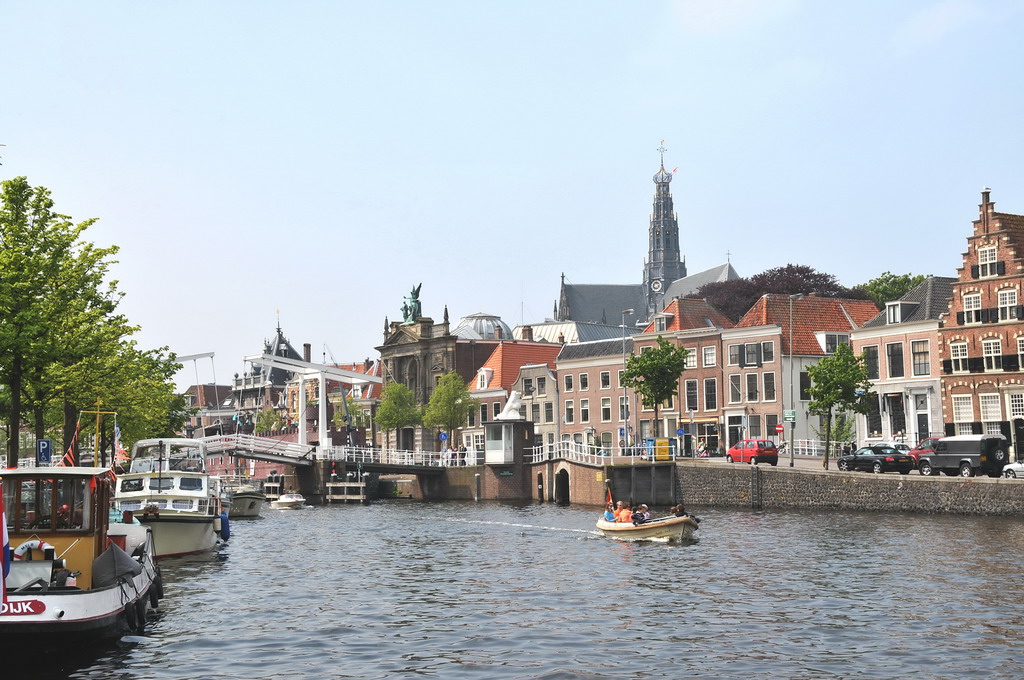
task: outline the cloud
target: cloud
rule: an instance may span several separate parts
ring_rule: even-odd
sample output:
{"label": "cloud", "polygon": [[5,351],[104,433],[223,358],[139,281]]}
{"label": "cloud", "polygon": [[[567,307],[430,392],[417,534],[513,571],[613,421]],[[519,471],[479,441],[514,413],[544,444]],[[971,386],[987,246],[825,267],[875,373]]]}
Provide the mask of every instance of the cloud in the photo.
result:
{"label": "cloud", "polygon": [[801,0],[778,0],[774,2],[767,2],[763,0],[681,0],[671,4],[672,12],[677,23],[687,33],[705,35],[720,35],[742,31],[759,25],[778,16],[793,13],[799,6]]}
{"label": "cloud", "polygon": [[979,23],[986,18],[986,11],[979,5],[969,0],[943,0],[913,13],[902,25],[898,26],[891,39],[892,45],[898,52],[911,53],[940,44],[949,36],[973,24]]}

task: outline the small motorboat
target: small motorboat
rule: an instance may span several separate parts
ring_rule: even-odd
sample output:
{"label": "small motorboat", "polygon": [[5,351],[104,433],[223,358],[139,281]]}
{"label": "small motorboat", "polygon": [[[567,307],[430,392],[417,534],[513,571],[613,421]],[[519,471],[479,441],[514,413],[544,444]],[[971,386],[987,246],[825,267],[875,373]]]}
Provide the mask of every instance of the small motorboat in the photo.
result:
{"label": "small motorboat", "polygon": [[23,656],[52,647],[66,652],[70,647],[85,646],[104,639],[115,639],[126,633],[140,633],[145,629],[148,608],[156,606],[163,593],[162,577],[155,561],[154,538],[150,527],[139,524],[110,523],[109,509],[114,477],[110,469],[89,467],[39,467],[3,470],[0,476],[10,542],[14,547],[9,573],[5,578],[6,602],[0,606],[0,650]]}
{"label": "small motorboat", "polygon": [[610,522],[600,518],[597,523],[597,529],[605,536],[621,540],[634,541],[644,540],[677,541],[692,537],[693,533],[700,527],[698,521],[689,515],[683,515],[654,519],[638,524],[623,522]]}
{"label": "small motorboat", "polygon": [[228,515],[230,519],[243,518],[255,518],[260,516],[260,512],[267,499],[266,495],[256,487],[252,480],[235,477],[221,476],[223,505],[228,507]]}
{"label": "small motorboat", "polygon": [[300,509],[305,505],[306,500],[302,495],[295,493],[286,493],[271,502],[271,507],[275,509]]}

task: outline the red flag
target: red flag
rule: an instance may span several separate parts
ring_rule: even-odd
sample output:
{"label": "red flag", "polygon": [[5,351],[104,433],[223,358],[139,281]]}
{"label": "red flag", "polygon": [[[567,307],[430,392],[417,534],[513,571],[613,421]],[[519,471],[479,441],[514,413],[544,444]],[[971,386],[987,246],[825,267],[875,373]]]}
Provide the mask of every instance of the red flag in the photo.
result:
{"label": "red flag", "polygon": [[606,502],[610,504],[613,504],[613,499],[611,490],[610,485],[606,487],[607,492],[606,497]]}

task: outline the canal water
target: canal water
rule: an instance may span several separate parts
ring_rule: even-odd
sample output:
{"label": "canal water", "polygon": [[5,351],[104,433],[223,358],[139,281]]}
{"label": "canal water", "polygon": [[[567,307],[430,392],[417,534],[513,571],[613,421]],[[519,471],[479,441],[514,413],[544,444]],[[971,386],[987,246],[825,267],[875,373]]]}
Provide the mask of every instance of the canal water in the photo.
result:
{"label": "canal water", "polygon": [[264,519],[233,522],[231,542],[207,557],[163,561],[167,594],[144,636],[134,636],[82,658],[35,658],[30,677],[126,679],[401,678],[527,678],[559,680],[642,678],[1018,678],[1024,676],[1024,602],[1015,586],[1024,546],[1024,521],[1016,519],[909,515],[696,509],[703,520],[698,542],[681,545],[620,543],[594,534],[597,509],[548,505],[388,502],[287,511],[264,509]]}

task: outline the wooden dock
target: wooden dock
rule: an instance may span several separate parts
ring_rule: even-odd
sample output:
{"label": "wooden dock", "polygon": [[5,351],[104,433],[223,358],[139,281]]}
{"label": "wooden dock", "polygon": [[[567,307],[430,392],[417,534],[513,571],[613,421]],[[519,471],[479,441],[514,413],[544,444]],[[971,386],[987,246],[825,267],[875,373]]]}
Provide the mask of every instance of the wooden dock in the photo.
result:
{"label": "wooden dock", "polygon": [[325,500],[329,503],[340,501],[346,503],[351,501],[355,502],[364,503],[368,503],[367,492],[367,486],[365,482],[335,481],[329,481],[325,483],[326,489]]}

